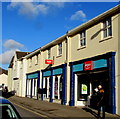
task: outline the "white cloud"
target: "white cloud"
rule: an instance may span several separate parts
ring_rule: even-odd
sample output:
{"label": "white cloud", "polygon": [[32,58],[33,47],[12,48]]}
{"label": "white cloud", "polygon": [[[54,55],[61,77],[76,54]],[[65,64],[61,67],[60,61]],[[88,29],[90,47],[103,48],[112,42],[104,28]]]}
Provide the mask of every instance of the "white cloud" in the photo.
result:
{"label": "white cloud", "polygon": [[48,11],[48,7],[46,5],[42,4],[35,3],[29,2],[10,2],[12,3],[8,5],[8,9],[11,10],[15,8],[19,9],[18,10],[18,13],[21,15],[31,18],[33,18],[39,15],[40,14],[46,14]]}
{"label": "white cloud", "polygon": [[20,51],[17,49],[12,50],[14,49],[10,50],[9,50],[5,52],[2,54],[0,54],[0,64],[9,64],[15,52],[16,51]]}
{"label": "white cloud", "polygon": [[70,20],[77,20],[86,21],[86,14],[81,10],[80,10],[76,12],[70,17]]}
{"label": "white cloud", "polygon": [[48,1],[44,0],[41,0],[41,3],[37,2],[28,2],[31,1],[33,0],[26,0],[27,2],[22,2],[24,1],[20,2],[14,2],[14,0],[12,0],[12,2],[7,6],[8,10],[12,10],[16,9],[18,12],[18,14],[22,15],[29,18],[35,18],[39,15],[43,14],[45,15],[50,13],[50,11],[55,10],[57,9],[55,8],[63,8],[65,3],[63,2],[61,2],[61,0],[58,1],[60,2],[51,2],[51,0],[46,0]]}
{"label": "white cloud", "polygon": [[0,55],[0,64],[9,64],[12,58],[15,53],[15,51],[20,51],[20,50],[25,48],[23,44],[20,43],[15,41],[16,40],[9,39],[11,40],[7,40],[3,45],[3,48],[7,50],[3,53],[1,54]]}
{"label": "white cloud", "polygon": [[24,48],[24,45],[20,43],[15,41],[15,40],[10,39],[6,41],[3,46],[5,46],[3,47],[9,50],[10,49],[17,49]]}

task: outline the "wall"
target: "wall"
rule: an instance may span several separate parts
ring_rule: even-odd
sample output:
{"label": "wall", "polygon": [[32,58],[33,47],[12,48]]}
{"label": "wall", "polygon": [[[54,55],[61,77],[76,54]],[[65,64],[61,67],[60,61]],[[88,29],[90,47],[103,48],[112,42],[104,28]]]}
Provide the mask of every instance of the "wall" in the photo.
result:
{"label": "wall", "polygon": [[12,68],[8,68],[8,90],[11,91],[12,89]]}
{"label": "wall", "polygon": [[117,99],[117,104],[116,104],[118,108],[117,109],[117,114],[119,114],[120,116],[120,99],[119,101],[120,97],[120,92],[119,94],[120,88],[120,26],[119,28],[120,24],[120,12],[118,15],[118,24],[116,24],[116,29],[118,29],[118,33],[117,31],[118,37],[118,58],[117,56],[118,62],[117,60],[116,66],[118,69],[118,71],[116,75],[117,78],[116,79],[117,81],[116,82],[117,86],[115,87],[117,87],[116,94],[118,94]]}
{"label": "wall", "polygon": [[116,16],[114,16],[113,18],[112,16],[113,26],[112,24],[113,30],[113,37],[111,37],[107,39],[103,39],[102,36],[102,23],[97,24],[86,30],[86,42],[87,44],[85,48],[81,48],[78,46],[80,37],[79,34],[77,34],[71,38],[71,61],[75,61],[79,60],[84,59],[98,55],[106,53],[106,52],[115,51],[117,50],[117,47],[115,46],[119,46],[117,44],[117,39],[118,37],[116,33],[117,32],[116,29],[116,24],[119,22],[116,22]]}
{"label": "wall", "polygon": [[8,75],[4,74],[1,74],[0,77],[0,85],[5,84],[5,86],[8,86]]}
{"label": "wall", "polygon": [[[56,44],[56,45],[51,47],[50,50],[51,48],[51,58],[49,59],[54,60],[54,65],[53,63],[52,67],[58,66],[65,63],[66,57],[66,45],[65,41],[66,40],[62,41],[62,55],[59,56],[58,53],[58,44]],[[49,65],[50,64],[45,64],[45,59],[48,59],[48,49],[47,49],[41,52],[43,53],[41,55],[42,59],[42,63],[43,61],[42,69],[44,69],[48,67]]]}

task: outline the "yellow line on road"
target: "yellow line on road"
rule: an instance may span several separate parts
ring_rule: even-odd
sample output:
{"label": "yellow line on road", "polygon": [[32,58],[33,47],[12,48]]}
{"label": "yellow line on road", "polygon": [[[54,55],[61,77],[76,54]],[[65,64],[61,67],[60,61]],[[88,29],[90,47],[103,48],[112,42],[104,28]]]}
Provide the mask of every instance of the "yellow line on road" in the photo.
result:
{"label": "yellow line on road", "polygon": [[26,110],[33,113],[42,117],[49,117],[42,114],[35,112],[22,106],[12,102],[13,104],[17,106]]}

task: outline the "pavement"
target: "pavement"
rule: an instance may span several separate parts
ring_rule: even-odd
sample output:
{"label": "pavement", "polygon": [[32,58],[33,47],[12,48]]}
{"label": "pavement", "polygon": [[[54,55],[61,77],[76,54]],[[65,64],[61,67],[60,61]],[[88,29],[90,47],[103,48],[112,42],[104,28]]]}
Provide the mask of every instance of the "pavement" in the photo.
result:
{"label": "pavement", "polygon": [[[13,96],[8,99],[14,104],[20,105],[21,106],[25,108],[35,112],[44,116],[41,117],[44,117],[52,119],[60,118],[61,119],[67,118],[74,119],[82,119],[86,118],[91,119],[96,119],[97,117],[97,111],[87,107],[72,107],[67,105],[63,105],[56,103],[52,103],[47,101],[43,101],[35,99],[24,97]],[[111,119],[120,119],[120,116],[107,113],[106,114],[106,119],[108,118]]]}

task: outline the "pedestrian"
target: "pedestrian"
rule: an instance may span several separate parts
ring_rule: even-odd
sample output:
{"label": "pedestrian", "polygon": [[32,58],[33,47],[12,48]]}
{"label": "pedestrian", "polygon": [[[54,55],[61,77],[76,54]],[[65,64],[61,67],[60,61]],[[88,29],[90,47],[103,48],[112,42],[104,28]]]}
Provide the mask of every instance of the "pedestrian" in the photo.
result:
{"label": "pedestrian", "polygon": [[[105,99],[104,92],[105,92],[101,84],[100,86],[99,84],[98,89],[98,93],[97,91],[98,97],[97,95],[98,99],[97,105],[98,109],[98,118],[106,119],[105,118]],[[100,117],[100,113],[102,112],[102,117]]]}
{"label": "pedestrian", "polygon": [[38,100],[40,100],[41,96],[41,89],[39,87],[37,92],[38,94]]}

